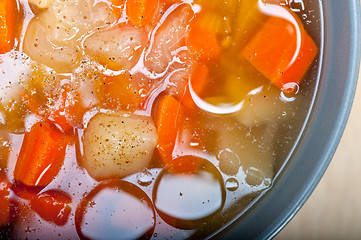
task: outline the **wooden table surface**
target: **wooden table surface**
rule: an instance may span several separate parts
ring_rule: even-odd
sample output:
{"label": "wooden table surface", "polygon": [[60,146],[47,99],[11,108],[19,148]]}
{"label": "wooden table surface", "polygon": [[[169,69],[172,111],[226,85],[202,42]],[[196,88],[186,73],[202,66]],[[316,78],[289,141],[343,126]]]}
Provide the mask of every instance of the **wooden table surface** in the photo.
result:
{"label": "wooden table surface", "polygon": [[361,71],[353,105],[351,112],[346,128],[340,143],[331,163],[319,184],[309,199],[294,218],[278,235],[275,239],[279,240],[300,239],[326,239],[330,240],[335,239],[361,239]]}

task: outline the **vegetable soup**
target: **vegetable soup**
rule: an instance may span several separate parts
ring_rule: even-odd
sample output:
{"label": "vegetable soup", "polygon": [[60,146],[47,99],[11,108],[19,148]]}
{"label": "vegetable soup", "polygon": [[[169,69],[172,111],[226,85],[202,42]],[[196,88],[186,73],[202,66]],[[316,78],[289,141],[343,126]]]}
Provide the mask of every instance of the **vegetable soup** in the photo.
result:
{"label": "vegetable soup", "polygon": [[2,238],[31,239],[136,239],[203,238],[210,237],[255,203],[260,194],[270,189],[277,174],[286,162],[306,120],[315,92],[319,67],[319,52],[321,33],[320,2],[314,0],[60,0],[0,0],[0,121],[0,229]]}

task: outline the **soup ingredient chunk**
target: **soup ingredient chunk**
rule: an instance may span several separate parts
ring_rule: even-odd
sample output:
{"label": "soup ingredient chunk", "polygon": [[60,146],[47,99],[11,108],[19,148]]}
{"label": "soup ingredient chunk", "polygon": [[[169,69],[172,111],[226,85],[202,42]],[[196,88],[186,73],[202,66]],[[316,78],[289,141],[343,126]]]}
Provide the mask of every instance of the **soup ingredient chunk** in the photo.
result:
{"label": "soup ingredient chunk", "polygon": [[256,35],[242,51],[242,56],[246,59],[259,71],[279,88],[286,93],[293,93],[316,56],[318,52],[318,49],[314,42],[304,29],[299,19],[296,15],[286,8],[276,6],[289,17],[285,19],[278,17],[270,17]]}
{"label": "soup ingredient chunk", "polygon": [[2,0],[0,3],[0,54],[2,54],[7,52],[11,50],[14,44],[15,37],[16,15],[16,1],[14,0]]}
{"label": "soup ingredient chunk", "polygon": [[102,31],[97,32],[91,35],[85,40],[84,44],[84,48],[87,53],[92,56],[99,58],[100,62],[106,64],[108,68],[116,70],[124,68],[127,69],[131,69],[135,65],[139,58],[142,49],[146,40],[146,34],[143,30],[128,26],[118,26]]}
{"label": "soup ingredient chunk", "polygon": [[159,102],[156,117],[156,123],[159,140],[158,143],[157,148],[166,167],[170,171],[174,173],[193,173],[198,169],[203,159],[179,151],[183,154],[179,154],[174,153],[174,150],[177,146],[184,145],[189,141],[180,140],[182,134],[182,130],[186,128],[186,124],[185,121],[189,114],[186,108],[171,95],[167,95]]}
{"label": "soup ingredient chunk", "polygon": [[70,203],[71,205],[71,197],[67,194],[61,191],[57,190],[49,190],[39,194],[31,200],[31,207],[44,219],[48,221],[53,222],[58,225],[64,225],[67,221],[69,217],[71,210]]}
{"label": "soup ingredient chunk", "polygon": [[78,64],[82,56],[81,44],[81,40],[93,30],[97,30],[101,28],[109,25],[116,20],[116,16],[112,12],[111,8],[104,1],[84,0],[54,0],[50,7],[34,18],[30,22],[25,35],[24,44],[25,53],[30,56],[33,60],[52,68],[58,72],[71,72]]}
{"label": "soup ingredient chunk", "polygon": [[41,9],[44,9],[49,7],[53,2],[53,0],[29,0],[29,3],[31,3],[35,5],[37,7]]}
{"label": "soup ingredient chunk", "polygon": [[63,163],[67,146],[70,141],[69,137],[62,133],[52,124],[48,122],[38,122],[31,128],[30,132],[25,133],[24,140],[19,155],[15,168],[14,174],[15,180],[20,182],[28,186],[33,186],[44,187],[49,184],[58,173]]}
{"label": "soup ingredient chunk", "polygon": [[165,18],[163,23],[156,30],[154,40],[150,47],[149,51],[145,57],[145,65],[151,72],[160,73],[166,71],[170,64],[174,62],[178,62],[183,63],[185,62],[188,54],[187,51],[181,51],[186,46],[185,39],[188,32],[187,29],[187,25],[193,16],[193,12],[191,8],[188,4],[183,4],[178,7]]}
{"label": "soup ingredient chunk", "polygon": [[154,149],[157,143],[157,135],[155,126],[151,118],[123,112],[115,114],[98,114],[91,119],[85,131],[83,140],[84,148],[84,158],[80,164],[88,171],[89,175],[96,179],[104,179],[114,177],[122,177],[139,171],[145,168],[151,160]]}
{"label": "soup ingredient chunk", "polygon": [[148,24],[151,24],[155,12],[158,7],[159,3],[158,0],[128,0],[126,4],[126,9],[127,15],[130,21],[135,25],[139,27],[142,27]]}
{"label": "soup ingredient chunk", "polygon": [[10,207],[10,197],[9,199],[10,191],[10,184],[6,177],[5,173],[4,172],[0,172],[0,227],[3,226],[9,222],[11,218]]}

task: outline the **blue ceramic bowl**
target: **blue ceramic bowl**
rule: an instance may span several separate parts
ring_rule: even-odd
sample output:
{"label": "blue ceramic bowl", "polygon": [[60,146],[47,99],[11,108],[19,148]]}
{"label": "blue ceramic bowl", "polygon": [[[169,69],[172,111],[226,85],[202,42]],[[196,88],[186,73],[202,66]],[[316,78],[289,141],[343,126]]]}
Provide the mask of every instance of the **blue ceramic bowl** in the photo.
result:
{"label": "blue ceramic bowl", "polygon": [[296,146],[278,175],[272,188],[259,197],[255,204],[228,226],[215,236],[224,239],[268,239],[274,237],[293,217],[306,201],[320,180],[329,164],[335,152],[345,127],[351,108],[356,87],[361,51],[361,35],[360,31],[361,19],[360,0],[321,0],[321,18],[322,24],[320,62],[319,80],[315,97],[302,133],[299,138]]}

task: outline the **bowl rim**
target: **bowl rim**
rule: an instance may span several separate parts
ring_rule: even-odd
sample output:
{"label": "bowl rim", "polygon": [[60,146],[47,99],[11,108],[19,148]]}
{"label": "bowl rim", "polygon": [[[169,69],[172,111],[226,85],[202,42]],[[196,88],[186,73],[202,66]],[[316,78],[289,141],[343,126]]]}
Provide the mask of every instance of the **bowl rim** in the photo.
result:
{"label": "bowl rim", "polygon": [[[361,15],[360,0],[341,1],[337,0],[319,0],[321,8],[321,19],[324,30],[322,34],[324,41],[324,46],[321,45],[321,80],[318,87],[315,101],[311,109],[310,114],[296,147],[290,156],[292,160],[287,163],[276,178],[271,191],[267,191],[260,195],[256,204],[252,205],[243,215],[238,217],[234,222],[215,235],[216,238],[229,239],[270,239],[276,236],[287,223],[293,218],[309,197],[323,176],[334,154],[343,134],[351,109],[355,93],[360,65],[361,51]],[[288,188],[284,186],[293,186]]]}

